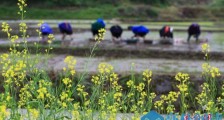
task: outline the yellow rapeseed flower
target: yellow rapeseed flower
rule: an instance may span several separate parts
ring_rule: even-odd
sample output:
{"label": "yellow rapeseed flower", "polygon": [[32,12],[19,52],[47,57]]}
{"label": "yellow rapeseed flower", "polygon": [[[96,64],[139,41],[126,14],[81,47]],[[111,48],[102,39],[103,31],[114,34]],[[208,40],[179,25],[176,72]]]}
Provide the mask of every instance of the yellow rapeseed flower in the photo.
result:
{"label": "yellow rapeseed flower", "polygon": [[91,81],[96,85],[100,85],[101,84],[100,77],[98,76],[92,76]]}
{"label": "yellow rapeseed flower", "polygon": [[42,99],[44,99],[47,92],[47,91],[46,87],[42,87],[37,90],[38,94],[37,98],[40,99],[44,100]]}
{"label": "yellow rapeseed flower", "polygon": [[[67,56],[64,60],[64,64],[65,62],[67,66],[71,75],[74,75],[76,73],[74,68],[76,64],[76,59],[72,56]],[[63,68],[64,71],[66,71],[66,68]]]}
{"label": "yellow rapeseed flower", "polygon": [[113,70],[113,66],[107,63],[100,63],[98,66],[98,71],[102,74],[108,74],[112,72]]}
{"label": "yellow rapeseed flower", "polygon": [[8,24],[5,22],[3,22],[2,25],[2,31],[6,33],[7,33],[8,38],[10,38],[11,34],[10,33],[12,30],[9,25],[10,24]]}
{"label": "yellow rapeseed flower", "polygon": [[53,40],[54,42],[55,38],[53,34],[49,34],[48,37],[48,41],[47,41],[50,45],[52,42]]}
{"label": "yellow rapeseed flower", "polygon": [[151,80],[152,75],[152,71],[147,70],[143,71],[143,75],[142,73],[143,77],[143,79],[145,82],[146,80],[149,85],[150,83],[152,79]]}
{"label": "yellow rapeseed flower", "polygon": [[184,82],[184,83],[190,79],[188,78],[190,78],[188,74],[179,72],[179,73],[176,74],[175,78],[177,81]]}
{"label": "yellow rapeseed flower", "polygon": [[104,38],[106,31],[104,28],[101,28],[98,32],[98,34],[95,38],[95,40],[99,42],[103,40],[104,40]]}
{"label": "yellow rapeseed flower", "polygon": [[129,88],[133,86],[134,86],[134,84],[133,80],[130,80],[126,83]]}
{"label": "yellow rapeseed flower", "polygon": [[0,105],[0,117],[1,115],[0,120],[4,120],[11,114],[7,111],[6,106],[6,105]]}
{"label": "yellow rapeseed flower", "polygon": [[33,120],[34,120],[38,119],[39,115],[39,111],[35,109],[28,109],[28,110],[31,114]]}
{"label": "yellow rapeseed flower", "polygon": [[202,52],[207,53],[210,51],[210,47],[207,43],[203,43],[205,44],[202,44],[201,48],[202,46]]}
{"label": "yellow rapeseed flower", "polygon": [[72,83],[72,80],[68,78],[65,78],[62,80],[65,85],[68,86]]}
{"label": "yellow rapeseed flower", "polygon": [[138,87],[137,85],[136,88],[138,92],[142,92],[144,90],[145,84],[143,83],[139,83]]}

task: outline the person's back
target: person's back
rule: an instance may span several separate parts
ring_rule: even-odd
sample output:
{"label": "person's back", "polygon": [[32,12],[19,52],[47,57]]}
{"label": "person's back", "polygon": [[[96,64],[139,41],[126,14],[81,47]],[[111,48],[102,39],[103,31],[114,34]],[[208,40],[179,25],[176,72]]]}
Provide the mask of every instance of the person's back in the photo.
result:
{"label": "person's back", "polygon": [[70,33],[71,35],[73,31],[72,30],[71,24],[66,22],[63,22],[58,25],[58,26],[60,30],[61,33],[65,33],[70,35]]}
{"label": "person's back", "polygon": [[40,30],[43,36],[44,35],[48,35],[53,33],[53,32],[51,28],[47,23],[43,23],[40,28]]}
{"label": "person's back", "polygon": [[98,18],[96,22],[100,23],[105,29],[106,25],[106,24],[103,19],[99,18]]}
{"label": "person's back", "polygon": [[111,27],[110,30],[113,36],[117,38],[121,37],[121,35],[123,31],[123,30],[119,25],[115,25]]}
{"label": "person's back", "polygon": [[190,25],[188,29],[188,38],[187,40],[188,44],[192,35],[196,38],[196,41],[197,43],[201,32],[200,27],[197,23],[194,23]]}
{"label": "person's back", "polygon": [[112,40],[117,43],[120,42],[121,37],[123,30],[121,27],[122,26],[116,25],[115,25],[111,27],[110,30],[110,31],[112,35]]}
{"label": "person's back", "polygon": [[99,30],[103,28],[105,28],[106,25],[102,19],[99,19],[91,25],[91,30],[93,34],[93,36],[97,35]]}
{"label": "person's back", "polygon": [[194,23],[195,24],[190,25],[188,31],[189,34],[191,35],[200,34],[200,26],[198,24]]}
{"label": "person's back", "polygon": [[43,23],[40,27],[40,29],[42,37],[42,43],[45,43],[43,44],[47,43],[46,37],[50,34],[54,33],[53,32],[52,29],[47,23]]}
{"label": "person's back", "polygon": [[145,36],[149,31],[149,29],[144,26],[140,25],[142,26],[132,26],[131,29],[133,33],[134,33],[137,38],[137,36],[141,37],[145,37]]}
{"label": "person's back", "polygon": [[97,22],[96,22],[92,24],[91,29],[92,32],[94,36],[98,34],[98,31],[102,28],[104,28],[103,25]]}
{"label": "person's back", "polygon": [[58,24],[59,29],[62,34],[62,39],[61,37],[62,43],[63,43],[65,39],[66,35],[69,35],[71,40],[73,40],[72,33],[73,35],[73,32],[71,24],[66,22],[63,22]]}
{"label": "person's back", "polygon": [[173,37],[173,31],[171,27],[169,26],[164,26],[161,30],[160,28],[159,34],[160,32],[160,37],[174,38]]}
{"label": "person's back", "polygon": [[130,40],[127,40],[127,43],[141,43],[145,41],[145,37],[149,32],[150,31],[147,27],[140,25],[136,25],[138,26],[128,26],[128,30],[130,30],[134,33],[134,37],[133,35]]}

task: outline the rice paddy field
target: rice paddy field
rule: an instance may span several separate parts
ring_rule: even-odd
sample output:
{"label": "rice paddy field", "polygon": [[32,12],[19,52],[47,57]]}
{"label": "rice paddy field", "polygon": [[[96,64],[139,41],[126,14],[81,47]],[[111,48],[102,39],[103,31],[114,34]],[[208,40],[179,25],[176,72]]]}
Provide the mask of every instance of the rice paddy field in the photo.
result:
{"label": "rice paddy field", "polygon": [[[173,120],[189,120],[191,116],[196,115],[200,116],[191,119],[198,120],[221,120],[224,113],[224,83],[223,79],[224,67],[224,46],[223,22],[198,22],[201,26],[202,32],[199,43],[195,42],[194,38],[191,39],[190,44],[186,43],[187,35],[187,29],[191,22],[128,22],[113,20],[106,20],[107,24],[106,29],[102,29],[98,38],[93,38],[90,27],[92,20],[66,20],[72,23],[74,33],[72,41],[68,38],[64,41],[61,40],[61,35],[57,27],[59,20],[45,20],[53,28],[54,34],[48,35],[47,43],[42,45],[38,26],[39,20],[34,20],[18,21],[9,20],[7,21],[1,21],[2,25],[2,30],[0,34],[0,120],[65,120],[137,120],[142,119],[156,120],[160,119]],[[146,25],[151,31],[147,34],[146,39],[154,41],[151,45],[141,42],[138,44],[128,44],[123,41],[118,44],[111,41],[111,35],[108,29],[114,24],[120,24],[124,29],[122,36],[122,40],[130,39],[134,34],[126,29],[130,25]],[[164,25],[169,25],[174,28],[174,44],[170,45],[165,45],[159,44],[159,35],[158,30]],[[20,15],[22,19],[26,5],[25,1],[19,0]],[[157,119],[152,116],[144,116],[152,110],[156,111],[162,117]],[[167,115],[173,115],[173,118]]]}

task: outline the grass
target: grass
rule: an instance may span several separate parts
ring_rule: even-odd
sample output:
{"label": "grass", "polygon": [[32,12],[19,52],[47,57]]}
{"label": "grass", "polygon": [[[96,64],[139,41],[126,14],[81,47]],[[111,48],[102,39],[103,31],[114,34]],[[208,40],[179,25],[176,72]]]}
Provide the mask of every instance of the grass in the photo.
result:
{"label": "grass", "polygon": [[[168,7],[160,7],[141,5],[134,5],[130,4],[126,5],[119,5],[115,6],[108,4],[109,5],[104,4],[106,5],[97,5],[93,7],[78,7],[80,8],[74,7],[40,7],[35,6],[29,7],[27,8],[27,12],[25,18],[26,19],[95,19],[101,17],[107,19],[118,18],[124,21],[131,21],[135,20],[140,21],[149,21],[147,20],[157,21],[199,21],[202,25],[208,26],[212,26],[214,24],[211,22],[200,22],[201,21],[218,19],[215,21],[218,21],[223,20],[222,16],[218,16],[217,18],[213,16],[213,17],[209,14],[207,15],[207,12],[203,12],[202,15],[198,16],[198,18],[183,17],[179,15],[181,11],[181,8],[173,7],[174,6]],[[19,17],[17,14],[18,9],[17,6],[1,5],[0,6],[0,19],[18,19]],[[187,25],[192,22],[174,23],[168,23],[158,22],[157,25],[165,24],[172,25]],[[221,8],[216,8],[216,12],[212,12],[219,15],[222,11]],[[211,8],[204,6],[203,9],[205,9],[209,12],[210,8],[211,10],[215,9],[215,7]],[[203,17],[205,16],[209,16],[207,17]]]}
{"label": "grass", "polygon": [[[108,18],[118,16],[118,14],[115,8],[109,5],[106,5],[104,6],[97,7],[93,8],[83,8],[76,10],[77,9],[72,10],[66,9],[60,9],[56,8],[52,9],[46,8],[39,8],[33,7],[27,8],[27,12],[28,11],[25,17],[27,19],[84,19],[82,18],[89,19],[95,19],[99,17]],[[0,6],[1,11],[0,12],[0,19],[18,19],[18,16],[16,11],[18,11],[18,10],[17,6]]]}

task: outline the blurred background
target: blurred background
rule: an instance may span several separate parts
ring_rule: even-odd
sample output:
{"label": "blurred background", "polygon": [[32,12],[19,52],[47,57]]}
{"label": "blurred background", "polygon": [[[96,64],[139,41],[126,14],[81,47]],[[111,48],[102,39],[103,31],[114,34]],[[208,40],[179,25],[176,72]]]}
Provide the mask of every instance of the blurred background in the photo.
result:
{"label": "blurred background", "polygon": [[[110,19],[115,18],[126,21],[139,20],[145,20],[168,21],[178,21],[201,20],[206,21],[211,20],[216,21],[224,19],[224,14],[222,13],[224,10],[224,0],[28,0],[28,6],[27,10],[26,19],[95,19],[101,17],[105,19]],[[0,19],[19,19],[17,13],[18,7],[16,6],[17,0],[1,0],[0,11]]]}

